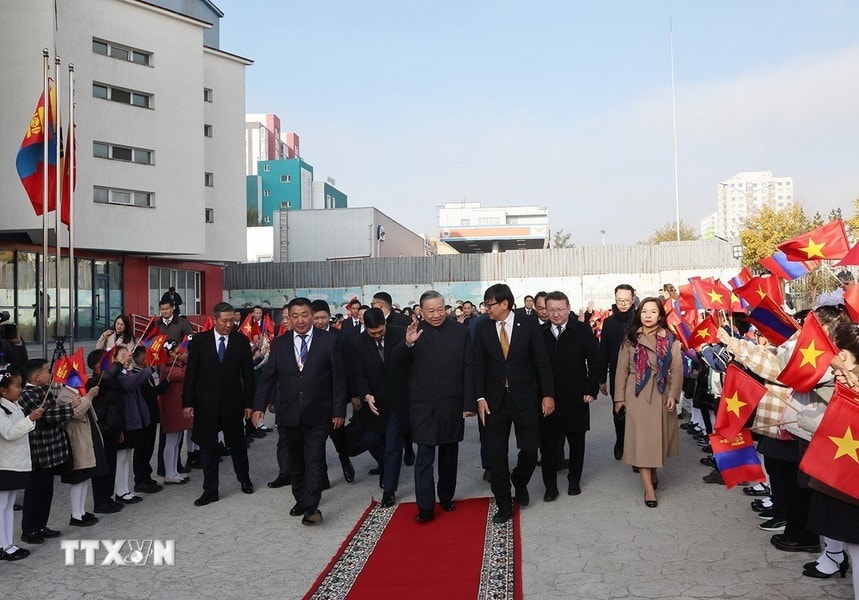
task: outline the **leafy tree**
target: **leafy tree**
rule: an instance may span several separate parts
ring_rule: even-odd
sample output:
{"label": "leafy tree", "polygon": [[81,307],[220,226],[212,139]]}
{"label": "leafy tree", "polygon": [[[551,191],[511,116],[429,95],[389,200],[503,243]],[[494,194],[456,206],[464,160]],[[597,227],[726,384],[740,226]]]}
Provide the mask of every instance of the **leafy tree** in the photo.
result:
{"label": "leafy tree", "polygon": [[571,248],[575,247],[575,244],[571,242],[571,233],[565,233],[563,229],[560,229],[553,233],[551,245],[552,248]]}
{"label": "leafy tree", "polygon": [[247,216],[246,227],[256,227],[260,225],[258,210],[254,207],[249,207],[247,210]]}
{"label": "leafy tree", "polygon": [[758,272],[763,272],[758,263],[759,260],[770,256],[777,250],[776,245],[811,229],[810,220],[805,214],[801,206],[797,204],[792,204],[784,208],[780,209],[767,205],[747,217],[744,226],[739,235],[740,242],[743,247],[743,255],[742,262],[752,270]]}
{"label": "leafy tree", "polygon": [[[664,242],[670,242],[677,241],[676,221],[672,221],[663,226],[656,229],[650,237],[640,242],[646,244],[656,244]],[[688,225],[681,218],[680,223],[680,241],[691,240],[695,240],[699,237],[692,226]]]}
{"label": "leafy tree", "polygon": [[848,229],[848,234],[855,235],[859,234],[859,198],[855,198],[853,202],[853,216],[845,220],[845,224]]}

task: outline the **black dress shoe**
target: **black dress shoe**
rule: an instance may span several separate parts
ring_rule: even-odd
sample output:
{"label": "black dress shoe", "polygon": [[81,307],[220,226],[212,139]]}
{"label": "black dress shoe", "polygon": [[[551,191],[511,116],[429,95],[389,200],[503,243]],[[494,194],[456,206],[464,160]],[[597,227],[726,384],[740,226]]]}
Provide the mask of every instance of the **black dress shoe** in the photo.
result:
{"label": "black dress shoe", "polygon": [[250,434],[253,438],[260,439],[266,437],[266,433],[258,429],[254,429]]}
{"label": "black dress shoe", "polygon": [[304,515],[301,522],[304,525],[312,526],[317,525],[322,522],[323,518],[320,510],[307,510]]}
{"label": "black dress shoe", "polygon": [[162,491],[163,486],[154,481],[150,480],[139,484],[135,484],[134,488],[134,492],[140,492],[149,494],[156,493]]}
{"label": "black dress shoe", "polygon": [[85,516],[81,519],[77,519],[73,517],[70,517],[69,525],[77,527],[88,527],[93,525],[97,523],[98,519],[94,515],[92,519],[86,519]]}
{"label": "black dress shoe", "polygon": [[0,549],[0,560],[11,561],[15,561],[23,559],[30,555],[30,551],[26,549],[18,547],[14,552],[7,552],[4,550]]}
{"label": "black dress shoe", "polygon": [[389,508],[395,506],[395,492],[384,492],[380,503],[383,508]]}
{"label": "black dress shoe", "polygon": [[406,466],[410,466],[414,465],[415,459],[415,454],[413,449],[410,444],[405,447],[403,461]]}
{"label": "black dress shoe", "polygon": [[100,520],[93,514],[88,512],[85,512],[82,518],[83,521],[88,522],[93,521],[91,522],[96,523]]}
{"label": "black dress shoe", "polygon": [[130,493],[128,493],[123,496],[116,496],[116,501],[125,504],[136,504],[142,501],[142,497],[134,495]]}
{"label": "black dress shoe", "polygon": [[700,464],[712,468],[716,468],[716,464],[715,459],[711,456],[707,456],[700,459],[699,460]]}
{"label": "black dress shoe", "polygon": [[620,460],[622,458],[623,454],[623,446],[624,445],[619,442],[617,442],[614,446],[613,453],[614,457],[616,460]]}
{"label": "black dress shoe", "polygon": [[246,494],[254,494],[254,486],[250,480],[246,480],[248,481],[240,482],[241,486],[241,491]]}
{"label": "black dress shoe", "polygon": [[60,531],[54,530],[47,527],[42,527],[37,533],[45,538],[54,538],[59,537],[63,534]]}
{"label": "black dress shoe", "polygon": [[512,519],[513,515],[513,511],[510,509],[499,509],[492,518],[492,522],[496,524],[502,524],[507,522]]}
{"label": "black dress shoe", "polygon": [[632,467],[632,472],[635,473],[639,473],[640,471],[639,467],[635,466]]}
{"label": "black dress shoe", "polygon": [[31,533],[22,533],[21,538],[22,542],[29,544],[41,544],[45,542],[45,538],[37,532]]}
{"label": "black dress shoe", "polygon": [[771,543],[779,550],[791,552],[820,552],[821,548],[819,544],[805,544],[791,540],[783,534],[776,534],[771,537]]}
{"label": "black dress shoe", "polygon": [[119,512],[122,510],[122,505],[117,506],[117,504],[111,501],[109,501],[99,504],[94,507],[94,512],[104,514],[111,514]]}
{"label": "black dress shoe", "polygon": [[645,497],[644,502],[646,507],[651,508],[656,508],[658,505],[658,501],[654,499],[655,500],[647,500],[646,495],[645,493]]}
{"label": "black dress shoe", "polygon": [[306,510],[305,507],[297,503],[289,510],[289,515],[294,517],[303,516]]}
{"label": "black dress shoe", "polygon": [[212,503],[219,501],[219,495],[216,493],[210,493],[204,492],[199,498],[194,501],[194,506],[205,506]]}
{"label": "black dress shoe", "polygon": [[267,483],[267,487],[272,488],[278,488],[286,486],[291,484],[291,476],[287,475],[280,474],[276,479],[272,481]]}
{"label": "black dress shoe", "polygon": [[488,469],[484,469],[483,478],[483,480],[488,482],[491,481],[491,473],[490,469],[486,468]]}
{"label": "black dress shoe", "polygon": [[551,490],[546,490],[543,498],[545,502],[551,502],[557,499],[559,495],[559,492],[556,488]]}
{"label": "black dress shoe", "polygon": [[455,510],[456,506],[455,502],[452,499],[447,501],[440,501],[440,505],[443,511],[447,512],[451,512]]}
{"label": "black dress shoe", "polygon": [[430,509],[419,509],[417,514],[415,517],[415,521],[419,523],[426,523],[430,522],[434,520],[434,512]]}
{"label": "black dress shoe", "polygon": [[568,487],[568,495],[573,496],[580,495],[581,493],[581,489],[579,484],[577,483],[570,483]]}
{"label": "black dress shoe", "polygon": [[368,475],[372,476],[381,474],[381,470],[378,466],[369,470]]}
{"label": "black dress shoe", "polygon": [[349,457],[341,454],[340,458],[341,466],[343,471],[343,475],[345,480],[350,483],[354,481],[355,473],[354,468]]}
{"label": "black dress shoe", "polygon": [[515,488],[515,498],[518,503],[522,507],[528,506],[530,499],[529,493],[526,486],[519,488]]}

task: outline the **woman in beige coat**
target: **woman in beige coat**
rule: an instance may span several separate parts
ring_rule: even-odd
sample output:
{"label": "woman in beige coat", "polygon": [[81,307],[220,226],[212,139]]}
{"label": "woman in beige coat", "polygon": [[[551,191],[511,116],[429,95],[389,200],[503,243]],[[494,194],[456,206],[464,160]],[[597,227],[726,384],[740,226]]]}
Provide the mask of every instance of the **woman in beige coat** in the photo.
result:
{"label": "woman in beige coat", "polygon": [[623,461],[639,468],[645,492],[645,505],[652,508],[657,506],[655,491],[657,486],[656,469],[662,467],[666,458],[677,456],[679,448],[679,427],[674,411],[682,390],[683,376],[681,345],[667,329],[665,309],[659,300],[651,297],[643,300],[633,318],[633,322],[619,352],[615,384],[614,409],[616,413],[622,410],[626,413],[626,430]]}

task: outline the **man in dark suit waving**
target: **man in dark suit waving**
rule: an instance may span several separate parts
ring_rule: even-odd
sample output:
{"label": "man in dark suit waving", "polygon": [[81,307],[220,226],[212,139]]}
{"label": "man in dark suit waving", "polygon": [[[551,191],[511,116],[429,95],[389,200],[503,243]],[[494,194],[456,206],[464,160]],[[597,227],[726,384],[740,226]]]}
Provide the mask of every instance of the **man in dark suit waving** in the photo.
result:
{"label": "man in dark suit waving", "polygon": [[254,383],[251,348],[246,337],[233,329],[234,308],[229,303],[217,303],[213,310],[214,328],[194,336],[190,343],[182,398],[185,416],[193,418],[192,440],[199,446],[204,475],[203,493],[194,503],[200,507],[218,500],[219,468],[218,432],[223,430],[225,443],[230,449],[235,472],[243,493],[252,494],[254,489],[249,477],[249,468],[244,433],[244,419],[250,417],[254,390]]}
{"label": "man in dark suit waving", "polygon": [[[498,510],[492,521],[496,523],[504,523],[513,517],[511,482],[515,488],[516,498],[521,507],[530,503],[527,487],[536,465],[540,438],[539,423],[540,415],[547,416],[554,411],[554,380],[546,349],[536,319],[512,311],[514,300],[512,292],[507,284],[495,284],[486,290],[484,299],[490,319],[478,323],[475,331],[474,348],[474,378],[478,415],[487,428],[490,452],[490,479]],[[519,452],[517,464],[511,475],[508,460],[508,447],[511,424],[514,428]]]}
{"label": "man in dark suit waving", "polygon": [[[255,396],[253,418],[255,426],[259,426],[264,417],[264,411],[269,403],[274,403],[278,426],[284,428],[288,450],[288,468],[296,503],[290,511],[291,516],[302,516],[302,524],[315,525],[322,522],[322,513],[318,510],[326,466],[325,445],[330,431],[343,426],[348,395],[348,389],[340,338],[333,333],[313,327],[312,303],[306,298],[295,298],[289,302],[288,309],[293,332],[275,338]],[[277,386],[278,394],[273,396]]]}

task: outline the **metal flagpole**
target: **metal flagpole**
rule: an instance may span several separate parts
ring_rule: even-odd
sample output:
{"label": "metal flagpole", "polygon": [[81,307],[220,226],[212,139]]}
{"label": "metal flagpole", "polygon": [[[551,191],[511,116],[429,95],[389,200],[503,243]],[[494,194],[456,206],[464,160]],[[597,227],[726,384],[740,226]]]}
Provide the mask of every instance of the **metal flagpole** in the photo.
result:
{"label": "metal flagpole", "polygon": [[674,67],[673,28],[671,18],[669,24],[670,51],[671,59],[672,106],[673,131],[674,151],[674,169],[675,189],[676,231],[676,239],[679,243],[681,237],[680,226],[680,209],[679,186],[678,158],[677,137],[676,112],[675,76]]}
{"label": "metal flagpole", "polygon": [[[58,106],[54,106],[57,111],[56,128],[56,184],[55,231],[56,259],[54,267],[56,302],[57,306],[56,313],[55,336],[60,336],[62,332],[62,316],[60,272],[61,252],[61,241],[60,218],[62,197],[62,181],[61,148],[62,144],[61,125],[61,112]],[[60,101],[59,70],[61,62],[59,57],[55,55],[55,70],[56,78],[55,85],[57,105]]]}
{"label": "metal flagpole", "polygon": [[47,359],[47,332],[48,328],[47,319],[49,308],[49,301],[47,291],[47,274],[49,249],[48,244],[48,226],[47,215],[48,211],[49,161],[49,151],[48,147],[49,135],[47,129],[49,90],[49,49],[43,48],[43,95],[42,118],[43,148],[43,175],[42,198],[43,246],[40,293],[42,298],[37,298],[37,314],[40,314],[39,324],[43,350],[43,357]]}
{"label": "metal flagpole", "polygon": [[68,67],[68,79],[69,115],[67,130],[66,160],[70,161],[68,171],[68,203],[69,261],[69,313],[68,326],[69,352],[74,352],[74,342],[76,318],[77,298],[77,288],[74,246],[74,231],[73,227],[74,213],[75,161],[76,145],[74,115],[74,65],[70,63]]}

